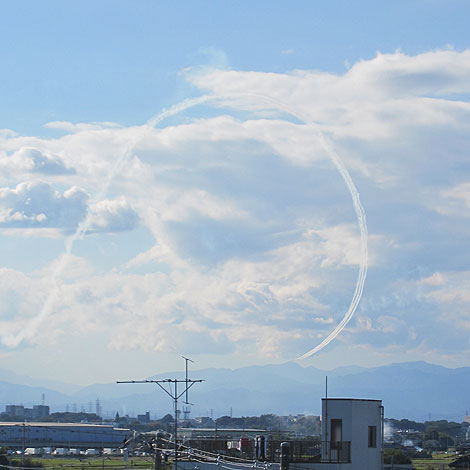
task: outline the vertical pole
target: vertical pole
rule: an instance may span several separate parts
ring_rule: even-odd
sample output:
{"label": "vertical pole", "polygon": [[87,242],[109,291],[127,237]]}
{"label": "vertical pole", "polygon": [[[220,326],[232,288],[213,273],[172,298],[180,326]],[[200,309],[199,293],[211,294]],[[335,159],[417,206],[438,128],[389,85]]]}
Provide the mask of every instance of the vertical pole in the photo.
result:
{"label": "vertical pole", "polygon": [[174,383],[175,385],[175,395],[174,393],[175,400],[174,405],[175,403],[175,434],[174,432],[175,439],[175,443],[174,447],[175,451],[174,464],[174,470],[177,470],[178,460],[178,449],[177,438],[178,414],[178,409],[177,411],[178,405],[177,382],[177,380],[176,379]]}
{"label": "vertical pole", "polygon": [[189,359],[185,358],[185,375],[186,385],[185,400],[187,404],[188,402],[188,360]]}
{"label": "vertical pole", "polygon": [[259,443],[260,452],[259,450],[259,456],[258,460],[264,461],[266,460],[265,451],[265,443],[266,441],[265,436],[260,436]]}
{"label": "vertical pole", "polygon": [[381,454],[381,469],[383,469],[384,465],[384,407],[380,406],[381,423],[380,436],[380,446]]}
{"label": "vertical pole", "polygon": [[193,363],[194,361],[184,356],[180,356],[185,360],[185,382],[186,380],[185,403],[188,404],[189,404],[188,397],[188,385],[189,381],[188,376],[188,362],[192,362]]}
{"label": "vertical pole", "polygon": [[280,466],[280,470],[289,470],[290,449],[290,446],[288,442],[282,442],[280,448],[281,446],[281,455]]}
{"label": "vertical pole", "polygon": [[325,446],[327,461],[329,460],[329,454],[330,452],[328,438],[329,434],[328,433],[328,378],[326,375],[325,380],[325,431]]}
{"label": "vertical pole", "polygon": [[23,431],[22,448],[22,466],[24,469],[25,451],[25,422],[23,422]]}
{"label": "vertical pole", "polygon": [[161,470],[162,457],[161,456],[161,434],[157,432],[156,439],[155,459],[155,470]]}
{"label": "vertical pole", "polygon": [[[124,450],[123,457],[123,462],[125,463],[125,467],[127,470],[128,466],[128,450],[126,447]],[[83,467],[82,470],[84,470]]]}

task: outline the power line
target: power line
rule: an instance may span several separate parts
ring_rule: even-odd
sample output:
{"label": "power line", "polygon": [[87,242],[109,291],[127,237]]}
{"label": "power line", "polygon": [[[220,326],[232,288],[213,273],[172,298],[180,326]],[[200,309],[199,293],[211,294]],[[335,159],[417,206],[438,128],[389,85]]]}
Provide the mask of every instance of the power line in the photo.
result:
{"label": "power line", "polygon": [[[168,395],[171,397],[174,403],[174,454],[174,469],[177,470],[178,458],[177,427],[178,429],[178,401],[181,396],[186,395],[186,403],[188,403],[188,390],[196,383],[200,383],[204,381],[204,379],[188,379],[187,370],[188,361],[194,362],[187,358],[183,357],[186,363],[186,376],[184,380],[178,379],[144,380],[136,381],[137,380],[123,381],[118,381],[115,383],[121,384],[154,383]],[[178,384],[182,383],[185,384],[184,390],[182,392],[178,392]],[[168,391],[164,385],[168,385]]]}

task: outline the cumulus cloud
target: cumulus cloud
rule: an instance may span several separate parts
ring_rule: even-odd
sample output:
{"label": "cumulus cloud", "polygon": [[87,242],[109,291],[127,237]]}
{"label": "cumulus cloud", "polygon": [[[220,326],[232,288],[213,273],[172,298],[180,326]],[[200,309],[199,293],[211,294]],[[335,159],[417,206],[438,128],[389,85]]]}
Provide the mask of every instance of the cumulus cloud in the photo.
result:
{"label": "cumulus cloud", "polygon": [[1,210],[0,225],[5,228],[60,228],[66,231],[72,231],[86,213],[88,194],[78,187],[73,187],[61,194],[53,189],[49,184],[42,182],[23,182],[12,189],[4,187],[0,189],[0,204]]}
{"label": "cumulus cloud", "polygon": [[[266,108],[278,109],[280,104],[288,112],[294,112],[315,125],[311,132],[320,131],[332,141],[349,168],[381,184],[398,185],[403,177],[409,180],[410,185],[429,177],[429,172],[452,172],[452,162],[462,163],[469,128],[470,104],[463,100],[444,98],[449,95],[469,93],[467,75],[470,67],[470,52],[438,51],[415,56],[407,56],[401,53],[379,54],[372,60],[358,62],[342,76],[318,71],[297,71],[290,74],[216,70],[199,71],[189,74],[189,81],[221,98],[223,104],[261,113]],[[433,162],[431,166],[423,167],[422,162],[425,157]]]}
{"label": "cumulus cloud", "polygon": [[91,205],[90,208],[89,225],[88,232],[120,232],[134,229],[139,224],[139,216],[126,199],[122,198],[117,200],[103,200]]}
{"label": "cumulus cloud", "polygon": [[29,147],[22,147],[11,155],[0,157],[0,169],[9,173],[22,172],[26,172],[34,174],[53,175],[68,175],[76,173],[75,169],[67,167],[59,157],[45,154],[37,149]]}
{"label": "cumulus cloud", "polygon": [[79,223],[84,220],[90,211],[88,232],[113,232],[131,230],[137,226],[139,217],[126,200],[106,200],[89,204],[89,195],[81,188],[74,186],[62,192],[55,190],[50,184],[43,182],[22,182],[12,189],[6,187],[0,188],[0,227],[13,229],[48,229],[53,228],[68,233],[75,231]]}
{"label": "cumulus cloud", "polygon": [[[360,260],[359,232],[350,193],[331,161],[332,152],[339,155],[351,172],[368,217],[371,270],[358,317],[329,350],[381,351],[382,357],[411,350],[424,357],[440,339],[444,354],[456,354],[449,318],[463,322],[458,341],[466,334],[468,278],[461,267],[468,265],[468,158],[470,105],[458,96],[469,93],[470,52],[436,51],[411,57],[399,52],[357,62],[341,75],[315,71],[298,71],[282,74],[232,70],[200,69],[187,75],[191,83],[213,96],[210,112],[202,107],[201,117],[152,126],[119,127],[105,124],[49,123],[66,134],[49,140],[3,133],[0,140],[0,162],[15,161],[15,166],[30,174],[41,170],[44,182],[12,182],[3,176],[0,192],[1,227],[15,229],[50,227],[71,232],[87,217],[86,233],[94,233],[94,240],[145,225],[155,244],[106,271],[84,247],[81,256],[97,270],[86,270],[73,259],[75,277],[57,281],[61,292],[50,311],[58,330],[73,322],[80,331],[112,331],[110,347],[162,351],[184,347],[189,352],[288,360],[320,342],[342,318],[353,292]],[[137,239],[112,239],[124,252],[129,244],[139,246]],[[6,325],[14,325],[16,320],[5,313]],[[24,281],[34,285],[38,279],[25,275]]]}

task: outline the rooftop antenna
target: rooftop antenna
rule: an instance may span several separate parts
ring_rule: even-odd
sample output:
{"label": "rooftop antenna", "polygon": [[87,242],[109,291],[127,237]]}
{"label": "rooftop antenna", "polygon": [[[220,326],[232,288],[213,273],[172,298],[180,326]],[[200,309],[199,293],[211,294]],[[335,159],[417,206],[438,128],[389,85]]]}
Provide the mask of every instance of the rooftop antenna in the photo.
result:
{"label": "rooftop antenna", "polygon": [[186,389],[185,400],[185,404],[191,404],[188,400],[188,391],[189,389],[187,385],[188,385],[188,362],[194,363],[194,361],[189,358],[182,356],[181,356],[185,361],[185,371]]}
{"label": "rooftop antenna", "polygon": [[[174,379],[146,380],[115,381],[120,384],[126,383],[128,384],[147,383],[153,383],[163,390],[166,394],[172,398],[174,405],[174,454],[175,452],[174,461],[174,470],[177,470],[178,460],[177,428],[178,426],[178,400],[184,395],[188,396],[189,389],[196,383],[200,383],[204,381],[204,379],[195,379],[197,380],[189,379],[186,374],[185,380]],[[178,392],[178,384],[181,383],[185,384],[185,388],[182,392]],[[168,389],[164,387],[167,385]],[[186,367],[187,363],[188,359],[186,362]]]}

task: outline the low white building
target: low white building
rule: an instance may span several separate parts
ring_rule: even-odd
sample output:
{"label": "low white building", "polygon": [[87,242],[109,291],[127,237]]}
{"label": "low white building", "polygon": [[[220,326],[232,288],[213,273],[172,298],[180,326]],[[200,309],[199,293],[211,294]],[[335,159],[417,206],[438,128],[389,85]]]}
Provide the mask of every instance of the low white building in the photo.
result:
{"label": "low white building", "polygon": [[322,464],[313,466],[315,468],[327,470],[337,469],[340,463],[343,470],[381,470],[383,466],[383,408],[381,400],[322,398]]}

